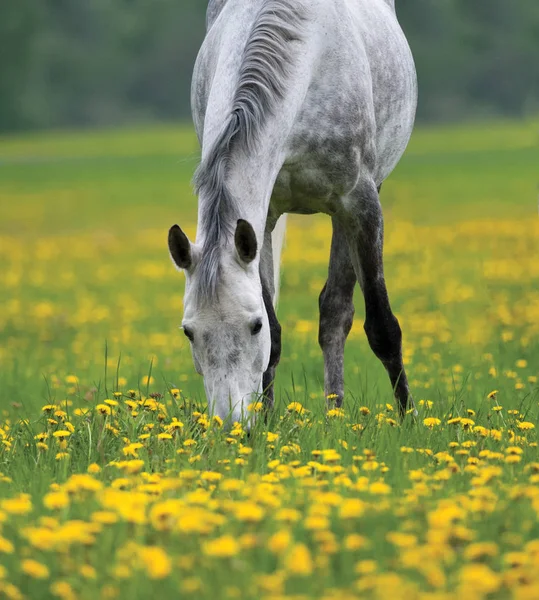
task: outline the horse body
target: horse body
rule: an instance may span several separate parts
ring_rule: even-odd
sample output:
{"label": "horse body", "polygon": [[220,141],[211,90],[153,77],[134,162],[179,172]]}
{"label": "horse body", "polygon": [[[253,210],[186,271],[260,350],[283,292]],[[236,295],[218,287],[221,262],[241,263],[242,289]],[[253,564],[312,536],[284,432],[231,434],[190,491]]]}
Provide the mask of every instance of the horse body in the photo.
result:
{"label": "horse body", "polygon": [[[326,392],[340,403],[344,393],[343,370],[344,343],[353,319],[352,291],[359,280],[366,299],[366,331],[373,350],[386,366],[403,411],[408,400],[408,387],[402,364],[400,329],[391,311],[384,280],[382,259],[383,223],[377,191],[403,154],[413,128],[417,94],[415,68],[409,47],[396,19],[392,0],[212,0],[208,8],[208,31],[195,68],[192,91],[193,120],[202,146],[202,162],[198,178],[199,214],[196,244],[190,244],[178,228],[169,238],[172,257],[187,273],[184,321],[206,330],[206,341],[192,350],[204,376],[210,406],[222,415],[230,411],[237,417],[251,394],[264,391],[271,399],[271,386],[280,351],[280,331],[273,307],[278,276],[274,254],[280,252],[283,227],[271,238],[277,222],[283,213],[326,213],[332,217],[334,232],[327,283],[320,297],[320,343],[324,352]],[[216,357],[215,344],[245,345],[247,337],[240,341],[243,322],[252,323],[255,313],[266,336],[251,335],[253,361],[246,355],[239,359],[236,377],[230,370],[230,360]],[[252,374],[238,387],[241,372]]]}

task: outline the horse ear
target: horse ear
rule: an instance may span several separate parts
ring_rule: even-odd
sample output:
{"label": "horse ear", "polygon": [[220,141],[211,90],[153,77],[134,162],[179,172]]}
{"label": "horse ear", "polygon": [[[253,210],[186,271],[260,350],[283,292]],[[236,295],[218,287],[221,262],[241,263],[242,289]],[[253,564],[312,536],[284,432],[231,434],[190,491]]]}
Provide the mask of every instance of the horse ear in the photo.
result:
{"label": "horse ear", "polygon": [[169,250],[172,260],[179,269],[189,270],[192,266],[193,262],[191,243],[185,234],[178,225],[174,225],[169,229],[168,240]]}
{"label": "horse ear", "polygon": [[251,263],[255,259],[257,251],[257,239],[253,228],[250,223],[242,219],[237,221],[237,226],[235,234],[235,244],[238,255],[241,261],[247,264]]}

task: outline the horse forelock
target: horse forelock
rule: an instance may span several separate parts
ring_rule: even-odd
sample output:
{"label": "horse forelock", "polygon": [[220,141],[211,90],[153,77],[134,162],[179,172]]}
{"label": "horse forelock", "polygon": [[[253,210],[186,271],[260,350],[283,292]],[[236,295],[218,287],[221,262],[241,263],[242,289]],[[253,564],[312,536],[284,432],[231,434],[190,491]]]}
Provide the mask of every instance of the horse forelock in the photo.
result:
{"label": "horse forelock", "polygon": [[195,176],[195,186],[198,194],[205,194],[201,223],[204,239],[197,277],[198,286],[197,295],[208,302],[216,297],[220,272],[220,252],[233,232],[237,219],[241,217],[241,210],[227,186],[227,174],[232,150],[251,152],[269,117],[275,114],[279,101],[285,97],[289,68],[293,60],[291,43],[301,39],[301,25],[304,19],[302,6],[296,0],[266,0],[254,21],[244,50],[238,77],[238,83],[234,94],[231,112],[210,151],[200,165]]}

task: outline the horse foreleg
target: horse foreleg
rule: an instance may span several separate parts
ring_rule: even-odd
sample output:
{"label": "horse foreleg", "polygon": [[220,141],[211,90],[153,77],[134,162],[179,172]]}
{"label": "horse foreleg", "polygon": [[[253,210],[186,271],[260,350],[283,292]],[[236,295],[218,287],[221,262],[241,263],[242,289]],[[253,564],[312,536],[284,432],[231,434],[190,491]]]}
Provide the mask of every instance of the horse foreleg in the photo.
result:
{"label": "horse foreleg", "polygon": [[263,376],[263,391],[267,408],[272,408],[274,401],[274,381],[277,366],[280,360],[281,350],[281,327],[277,318],[273,300],[276,296],[274,270],[271,230],[267,230],[265,235],[260,264],[260,273],[262,288],[263,298],[269,322],[271,341],[271,347],[270,358],[268,367]]}
{"label": "horse foreleg", "polygon": [[327,281],[320,295],[319,302],[320,314],[319,341],[324,357],[325,394],[329,405],[334,402],[337,406],[341,406],[344,394],[344,349],[346,340],[352,326],[354,314],[353,295],[357,278],[350,257],[344,232],[340,224],[334,218],[333,223],[333,232]]}
{"label": "horse foreleg", "polygon": [[384,231],[382,209],[380,204],[378,191],[372,182],[364,182],[345,200],[346,214],[340,219],[345,229],[352,263],[365,298],[365,321],[364,328],[371,348],[386,368],[397,400],[401,417],[406,413],[410,395],[408,382],[402,359],[402,335],[400,326],[391,309],[384,276],[383,259],[383,249]]}

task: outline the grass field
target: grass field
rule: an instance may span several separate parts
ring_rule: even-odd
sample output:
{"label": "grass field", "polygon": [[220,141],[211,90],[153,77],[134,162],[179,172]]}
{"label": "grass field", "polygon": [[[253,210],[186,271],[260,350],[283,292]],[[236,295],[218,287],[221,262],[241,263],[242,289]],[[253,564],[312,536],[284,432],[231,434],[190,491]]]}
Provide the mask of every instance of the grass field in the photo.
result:
{"label": "grass field", "polygon": [[403,327],[405,361],[420,416],[399,424],[386,374],[368,347],[362,326],[363,306],[358,294],[356,320],[346,350],[347,397],[343,411],[324,412],[322,357],[317,344],[317,298],[326,277],[330,231],[326,217],[291,218],[284,258],[279,316],[283,327],[283,355],[276,385],[277,408],[266,425],[259,419],[249,439],[239,424],[227,432],[205,415],[201,382],[194,372],[187,343],[177,328],[181,321],[183,277],[170,265],[166,245],[167,228],[177,221],[194,237],[197,205],[189,183],[198,158],[197,140],[189,129],[172,127],[127,131],[48,134],[0,139],[0,598],[144,598],[152,596],[219,599],[366,598],[417,600],[539,598],[539,458],[537,449],[539,326],[539,121],[417,130],[402,162],[381,194],[386,216],[386,275],[392,303]]}

